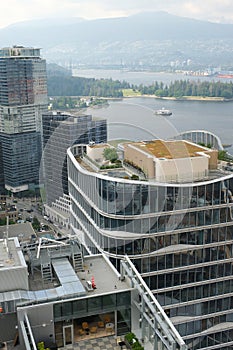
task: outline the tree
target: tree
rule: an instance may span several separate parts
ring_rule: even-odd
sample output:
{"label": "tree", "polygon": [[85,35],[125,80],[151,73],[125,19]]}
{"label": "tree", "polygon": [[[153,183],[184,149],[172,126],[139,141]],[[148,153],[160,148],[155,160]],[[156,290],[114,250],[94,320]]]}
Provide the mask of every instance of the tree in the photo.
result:
{"label": "tree", "polygon": [[40,223],[36,216],[34,216],[33,220],[32,225],[34,229],[35,230],[39,230],[40,228]]}
{"label": "tree", "polygon": [[114,163],[118,158],[117,152],[115,148],[105,148],[103,152],[103,154],[106,160],[108,160]]}
{"label": "tree", "polygon": [[6,218],[0,218],[0,226],[2,226],[6,225]]}

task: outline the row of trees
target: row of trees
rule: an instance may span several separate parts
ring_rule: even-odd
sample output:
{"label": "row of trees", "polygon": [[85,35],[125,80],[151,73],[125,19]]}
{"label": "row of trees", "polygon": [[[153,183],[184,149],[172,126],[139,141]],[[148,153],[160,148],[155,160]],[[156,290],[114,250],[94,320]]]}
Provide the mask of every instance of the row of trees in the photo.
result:
{"label": "row of trees", "polygon": [[81,98],[82,97],[61,96],[57,96],[52,98],[50,98],[50,108],[55,109],[63,110],[66,109],[85,108],[89,106],[99,106],[107,103],[108,102],[104,99],[91,97],[89,101],[88,102]]}
{"label": "row of trees", "polygon": [[173,97],[180,98],[186,96],[214,97],[220,97],[224,98],[229,99],[233,98],[233,82],[226,83],[218,81],[219,82],[201,81],[177,80],[167,85],[160,83],[156,82],[152,85],[148,86],[139,85],[138,89],[141,93],[147,95],[147,94],[154,95],[161,97]]}
{"label": "row of trees", "polygon": [[130,84],[124,81],[122,83],[118,80],[115,81],[111,79],[101,79],[87,78],[64,76],[48,76],[48,92],[49,96],[86,96],[109,97],[122,97],[123,95],[122,89],[130,88]]}
{"label": "row of trees", "polygon": [[147,86],[142,85],[137,86],[126,82],[125,81],[121,82],[119,80],[86,78],[67,76],[57,76],[48,76],[48,92],[49,96],[85,96],[108,97],[123,97],[122,89],[133,89],[144,95],[154,95],[160,97],[170,97],[181,98],[185,96],[215,97],[219,97],[229,99],[233,98],[233,82],[226,83],[224,82],[204,81],[176,80],[168,85],[161,82],[155,82],[154,84]]}

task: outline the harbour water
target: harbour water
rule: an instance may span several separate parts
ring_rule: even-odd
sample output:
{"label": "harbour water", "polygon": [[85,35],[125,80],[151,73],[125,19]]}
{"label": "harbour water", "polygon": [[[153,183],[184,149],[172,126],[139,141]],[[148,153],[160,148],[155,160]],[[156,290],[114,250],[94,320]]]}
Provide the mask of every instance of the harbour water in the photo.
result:
{"label": "harbour water", "polygon": [[228,78],[218,78],[213,76],[191,75],[186,75],[181,72],[179,73],[158,72],[140,71],[133,71],[122,69],[123,70],[111,69],[73,69],[72,73],[75,76],[100,79],[102,78],[107,79],[111,79],[115,80],[126,81],[132,84],[140,85],[138,84],[148,85],[153,84],[155,81],[162,82],[165,84],[169,84],[171,81],[180,80],[192,80],[209,81],[207,80],[215,81],[228,82],[233,80]]}
{"label": "harbour water", "polygon": [[[104,117],[108,120],[109,126],[109,139],[127,139],[140,140],[154,137],[159,138],[169,138],[181,132],[191,130],[207,130],[219,136],[223,144],[233,144],[233,102],[193,101],[185,101],[165,100],[148,97],[137,97],[135,98],[127,98],[115,101],[109,101],[109,106],[101,109],[90,109],[89,112],[95,117]],[[111,77],[114,79],[124,80],[136,83],[149,84],[156,80],[166,83],[179,79],[185,79],[190,77],[180,76],[176,74],[140,72],[127,72],[96,70],[83,71],[83,76],[98,78],[104,78]],[[163,107],[172,111],[172,116],[167,117],[155,115],[154,111]],[[233,146],[227,149],[233,155]],[[199,77],[191,77],[195,79]],[[201,79],[208,79],[203,77]]]}

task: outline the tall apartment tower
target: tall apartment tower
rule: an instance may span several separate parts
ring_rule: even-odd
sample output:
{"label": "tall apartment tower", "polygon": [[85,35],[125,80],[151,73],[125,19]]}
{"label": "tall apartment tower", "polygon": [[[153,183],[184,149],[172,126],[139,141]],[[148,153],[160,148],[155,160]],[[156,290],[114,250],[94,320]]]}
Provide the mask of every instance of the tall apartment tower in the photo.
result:
{"label": "tall apartment tower", "polygon": [[39,183],[39,171],[41,155],[42,127],[42,113],[47,110],[47,87],[46,64],[45,60],[40,57],[40,49],[36,48],[30,48],[19,46],[14,46],[11,48],[4,48],[0,49],[0,153],[2,167],[0,176],[3,180],[2,182],[5,189],[14,192],[20,192],[31,188],[35,188]]}
{"label": "tall apartment tower", "polygon": [[66,113],[56,112],[48,112],[43,115],[43,147],[44,180],[46,195],[46,204],[49,206],[65,194],[68,195],[67,157],[67,149],[74,144],[96,144],[105,143],[107,140],[107,125],[105,119],[94,120],[91,115],[74,115]]}

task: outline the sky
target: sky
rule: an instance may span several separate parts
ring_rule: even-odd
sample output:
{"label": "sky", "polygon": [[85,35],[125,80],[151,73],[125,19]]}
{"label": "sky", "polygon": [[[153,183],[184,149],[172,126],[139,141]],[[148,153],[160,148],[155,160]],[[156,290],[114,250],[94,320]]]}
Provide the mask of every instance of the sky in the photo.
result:
{"label": "sky", "polygon": [[5,0],[0,0],[0,27],[2,28],[14,23],[29,20],[49,18],[81,17],[87,19],[118,17],[126,16],[145,11],[165,11],[175,15],[216,22],[229,23],[233,23],[233,0]]}

